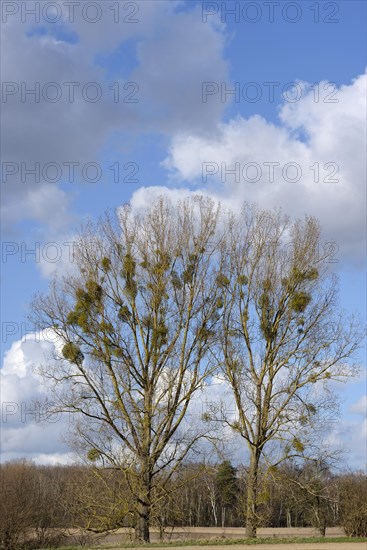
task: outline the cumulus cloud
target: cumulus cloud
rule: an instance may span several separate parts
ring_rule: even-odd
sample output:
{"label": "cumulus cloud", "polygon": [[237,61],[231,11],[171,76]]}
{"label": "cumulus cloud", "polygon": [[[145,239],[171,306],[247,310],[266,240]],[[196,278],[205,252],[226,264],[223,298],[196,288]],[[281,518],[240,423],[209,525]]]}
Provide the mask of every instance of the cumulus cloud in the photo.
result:
{"label": "cumulus cloud", "polygon": [[26,335],[21,339],[13,343],[9,350],[5,353],[3,365],[0,371],[0,383],[1,421],[2,425],[1,434],[1,461],[24,457],[31,459],[43,464],[67,463],[71,461],[71,454],[62,440],[62,436],[67,432],[71,419],[60,415],[54,415],[45,420],[44,400],[51,397],[51,391],[45,380],[36,373],[34,367],[44,364],[58,345],[51,333],[35,333]]}
{"label": "cumulus cloud", "polygon": [[163,196],[169,196],[173,203],[176,203],[188,197],[188,196],[197,194],[197,192],[193,191],[186,187],[179,189],[180,188],[175,189],[165,186],[161,186],[145,187],[143,186],[133,193],[130,202],[132,208],[136,211],[143,211],[151,206],[152,202],[157,200]]}
{"label": "cumulus cloud", "polygon": [[[49,362],[55,352],[60,353],[61,346],[52,331],[25,334],[22,339],[15,341],[5,354],[2,368],[0,370],[0,399],[2,428],[0,446],[1,450],[0,461],[12,460],[22,457],[31,459],[40,464],[66,464],[76,460],[76,455],[71,452],[65,442],[66,438],[76,419],[73,415],[54,415],[46,417],[45,400],[52,400],[51,386],[37,372],[36,368]],[[221,379],[213,378],[209,384],[195,394],[182,428],[184,433],[190,431],[195,423],[201,422],[204,413],[218,414],[219,410],[215,408],[221,403],[221,410],[227,413],[230,407],[234,409],[227,385]],[[231,433],[226,433],[227,441],[231,440]]]}
{"label": "cumulus cloud", "polygon": [[342,86],[334,92],[333,103],[327,102],[329,92],[326,82],[320,83],[320,98],[316,102],[314,92],[308,84],[302,83],[303,94],[299,102],[282,104],[279,113],[280,124],[274,124],[257,115],[246,119],[239,116],[226,123],[219,123],[213,137],[203,137],[194,132],[180,132],[174,136],[164,165],[170,172],[173,184],[183,182],[200,188],[204,185],[214,194],[235,207],[245,200],[254,201],[265,207],[281,206],[287,212],[293,215],[313,214],[322,222],[326,238],[337,243],[341,256],[357,263],[363,261],[365,249],[365,185],[366,177],[364,160],[366,141],[365,110],[366,74],[357,77],[351,84]]}

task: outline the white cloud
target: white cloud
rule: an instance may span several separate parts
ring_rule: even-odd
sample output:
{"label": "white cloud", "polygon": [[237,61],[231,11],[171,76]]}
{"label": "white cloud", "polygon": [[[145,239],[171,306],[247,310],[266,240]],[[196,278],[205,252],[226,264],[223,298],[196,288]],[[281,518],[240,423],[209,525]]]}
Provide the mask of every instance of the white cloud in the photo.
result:
{"label": "white cloud", "polygon": [[350,406],[350,411],[353,413],[360,415],[365,418],[367,417],[367,395],[362,395],[358,401]]}
{"label": "white cloud", "polygon": [[74,453],[51,453],[49,454],[40,454],[33,457],[34,462],[40,465],[48,465],[52,466],[57,465],[67,465],[75,463],[76,458]]}
{"label": "white cloud", "polygon": [[366,418],[361,421],[354,421],[343,419],[339,422],[334,424],[330,430],[326,438],[326,444],[336,448],[342,448],[344,452],[341,458],[343,464],[355,469],[365,469],[367,462],[367,420]]}
{"label": "white cloud", "polygon": [[[343,408],[341,417],[334,420],[329,426],[325,442],[331,448],[340,448],[344,451],[341,457],[342,466],[347,466],[355,469],[367,467],[367,395],[362,395],[359,399],[350,405]],[[352,381],[344,386],[344,394],[350,393],[354,382]]]}
{"label": "white cloud", "polygon": [[70,461],[67,448],[61,439],[67,430],[69,422],[68,417],[54,416],[49,418],[45,421],[41,420],[45,411],[43,403],[46,397],[51,397],[50,389],[43,378],[36,374],[34,367],[46,363],[53,351],[60,346],[51,335],[46,339],[46,333],[26,334],[21,340],[15,341],[5,355],[3,365],[0,370],[1,438],[1,461],[24,457],[32,459],[37,462],[39,457],[42,464],[49,455],[50,463]]}
{"label": "white cloud", "polygon": [[175,203],[186,198],[191,195],[197,194],[197,192],[192,191],[187,188],[177,189],[173,189],[166,186],[155,186],[151,187],[141,187],[133,193],[129,203],[135,211],[143,211],[151,206],[153,202],[159,199],[159,197],[167,197]]}
{"label": "white cloud", "polygon": [[76,235],[66,233],[62,234],[58,233],[54,238],[49,233],[49,238],[40,243],[40,249],[38,267],[43,277],[48,278],[56,273],[60,277],[68,276],[69,277],[77,272],[76,256],[75,258],[77,238]]}
{"label": "white cloud", "polygon": [[[338,103],[328,103],[322,94],[318,103],[314,99],[314,91],[304,83],[305,94],[297,103],[286,103],[279,109],[280,125],[275,125],[258,116],[253,116],[248,119],[238,117],[226,123],[220,123],[211,137],[206,137],[193,132],[179,132],[173,137],[168,157],[164,160],[164,166],[171,172],[172,182],[187,183],[201,187],[205,185],[211,193],[232,203],[234,208],[244,200],[256,202],[265,207],[281,206],[292,215],[312,214],[319,218],[324,228],[326,239],[338,243],[340,256],[361,264],[365,250],[365,208],[366,182],[365,163],[366,136],[365,115],[366,75],[361,75],[349,85],[340,86],[335,97]],[[327,92],[326,83],[320,83],[320,90]],[[228,172],[237,169],[238,182],[235,175]],[[279,163],[272,166],[267,163]]]}

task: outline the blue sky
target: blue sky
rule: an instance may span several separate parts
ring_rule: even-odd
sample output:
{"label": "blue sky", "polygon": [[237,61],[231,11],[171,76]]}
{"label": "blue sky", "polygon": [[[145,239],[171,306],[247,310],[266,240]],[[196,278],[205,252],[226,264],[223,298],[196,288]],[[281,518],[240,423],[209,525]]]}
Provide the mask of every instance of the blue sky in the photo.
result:
{"label": "blue sky", "polygon": [[[340,275],[341,301],[344,308],[357,311],[365,320],[365,203],[365,129],[366,5],[364,1],[312,2],[215,2],[175,1],[98,2],[84,11],[86,1],[76,5],[73,15],[61,0],[31,15],[37,2],[2,2],[2,116],[2,313],[3,401],[18,399],[29,382],[30,393],[37,386],[29,367],[38,355],[32,343],[20,342],[24,332],[36,330],[25,320],[29,303],[35,291],[46,289],[53,269],[64,270],[69,258],[70,243],[81,223],[129,200],[138,207],[147,204],[160,193],[183,196],[192,191],[209,193],[230,207],[251,199],[266,207],[280,206],[291,215],[315,214],[324,227],[325,242],[335,242],[337,262],[331,268]],[[367,433],[365,352],[360,353],[362,372],[360,379],[343,388],[343,417],[335,437],[347,442],[352,451],[347,460],[354,466],[363,466],[366,460],[363,439]],[[27,428],[33,434],[34,425],[3,425],[3,460],[24,454],[45,462],[60,461],[67,451],[56,438],[45,449],[39,435],[29,436],[27,448],[21,448]],[[246,180],[242,168],[255,162],[260,180],[252,182],[251,166]],[[240,181],[222,171],[238,165]],[[203,178],[203,166],[217,166],[215,174]],[[273,182],[269,178],[268,163],[276,163]],[[39,163],[39,178],[26,172]],[[297,181],[292,181],[294,165],[302,172]],[[25,92],[39,85],[39,97]],[[70,163],[76,163],[74,182],[70,176]],[[39,257],[25,252],[36,249]],[[320,181],[314,181],[316,165]],[[352,432],[352,441],[345,438]]]}

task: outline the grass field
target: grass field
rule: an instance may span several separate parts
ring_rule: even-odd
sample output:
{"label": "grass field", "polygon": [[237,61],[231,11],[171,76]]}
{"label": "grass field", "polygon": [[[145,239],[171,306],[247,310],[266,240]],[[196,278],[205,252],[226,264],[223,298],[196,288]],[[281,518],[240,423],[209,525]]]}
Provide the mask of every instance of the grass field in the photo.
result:
{"label": "grass field", "polygon": [[[173,550],[185,548],[191,550],[217,550],[221,546],[233,546],[238,550],[244,550],[255,545],[257,550],[313,550],[367,550],[367,539],[348,539],[341,528],[328,528],[324,539],[312,528],[266,528],[258,529],[258,539],[245,539],[245,528],[192,528],[188,527],[172,529],[166,532],[165,541],[160,541],[158,530],[151,529],[151,547],[156,550],[169,548]],[[86,547],[102,550],[118,550],[124,548],[132,548],[139,550],[146,547],[132,544],[129,531],[121,528],[119,531],[94,541],[99,546],[94,546],[93,539],[88,540]],[[63,550],[78,550],[75,546]]]}
{"label": "grass field", "polygon": [[[367,540],[362,542],[354,542],[350,541],[342,542],[309,542],[305,543],[296,541],[291,539],[288,543],[277,542],[273,541],[269,542],[259,540],[256,544],[253,543],[249,544],[240,544],[236,545],[236,550],[245,550],[252,546],[256,546],[256,550],[289,550],[294,548],[296,550],[367,550]],[[204,547],[207,550],[218,550],[218,545],[210,546],[197,546],[193,545],[184,547],[193,550],[203,550]],[[172,549],[183,547],[179,547],[171,546]],[[141,546],[139,550],[147,550],[142,547]],[[167,548],[157,546],[154,548]]]}

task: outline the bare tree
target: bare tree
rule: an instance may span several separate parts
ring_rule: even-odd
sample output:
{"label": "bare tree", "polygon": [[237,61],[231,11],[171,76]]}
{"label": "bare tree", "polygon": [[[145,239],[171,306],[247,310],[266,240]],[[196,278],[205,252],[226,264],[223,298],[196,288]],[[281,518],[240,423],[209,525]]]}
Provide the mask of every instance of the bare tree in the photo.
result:
{"label": "bare tree", "polygon": [[30,536],[31,530],[34,526],[35,515],[33,505],[34,498],[37,493],[37,485],[35,477],[35,468],[33,464],[25,460],[21,460],[12,463],[8,463],[4,465],[0,465],[0,487],[1,491],[0,508],[0,548],[3,550],[12,550],[26,541]]}
{"label": "bare tree", "polygon": [[307,217],[303,220],[291,221],[279,211],[261,211],[255,206],[245,205],[240,216],[229,215],[227,227],[227,244],[222,249],[221,272],[216,280],[222,289],[221,336],[225,366],[223,373],[233,393],[238,413],[237,419],[227,416],[226,423],[243,437],[249,453],[249,464],[247,480],[246,531],[249,538],[257,535],[260,478],[271,467],[275,467],[287,458],[314,454],[313,435],[319,419],[335,400],[327,396],[327,381],[346,379],[355,373],[357,367],[350,361],[363,336],[357,319],[349,318],[337,307],[337,278],[328,272],[327,257],[320,255],[320,229],[315,219]]}
{"label": "bare tree", "polygon": [[[77,414],[78,420],[75,424],[78,439],[89,459],[97,465],[119,469],[124,473],[134,504],[136,539],[149,542],[149,523],[154,502],[153,495],[164,489],[177,466],[188,456],[203,433],[203,425],[197,427],[193,417],[186,417],[193,395],[204,383],[214,364],[211,355],[218,315],[215,263],[215,248],[211,240],[217,228],[218,208],[208,198],[194,197],[174,206],[164,199],[159,200],[149,210],[139,214],[126,205],[114,216],[108,215],[101,221],[83,230],[76,246],[74,276],[54,279],[47,296],[36,296],[32,308],[32,318],[40,328],[52,328],[61,343],[60,352],[41,371],[53,382],[55,410]],[[115,528],[120,524],[115,512]],[[122,509],[121,522],[127,511]]]}
{"label": "bare tree", "polygon": [[340,491],[340,516],[341,524],[347,536],[352,537],[367,537],[367,477],[365,471],[357,471],[352,473],[346,474],[339,479]]}
{"label": "bare tree", "polygon": [[315,458],[313,461],[309,460],[304,464],[300,464],[284,463],[283,467],[272,473],[272,483],[274,487],[277,487],[278,493],[282,495],[287,506],[287,515],[291,520],[291,512],[296,517],[302,517],[302,520],[316,528],[319,532],[321,536],[325,536],[327,527],[335,524],[335,516],[334,511],[337,504],[336,483],[336,478],[331,472],[327,460],[322,458]]}
{"label": "bare tree", "polygon": [[63,516],[60,504],[60,487],[56,482],[57,468],[37,467],[34,463],[23,459],[0,464],[0,550],[13,550],[19,548],[38,548],[52,546],[59,546],[66,532],[61,527]]}

